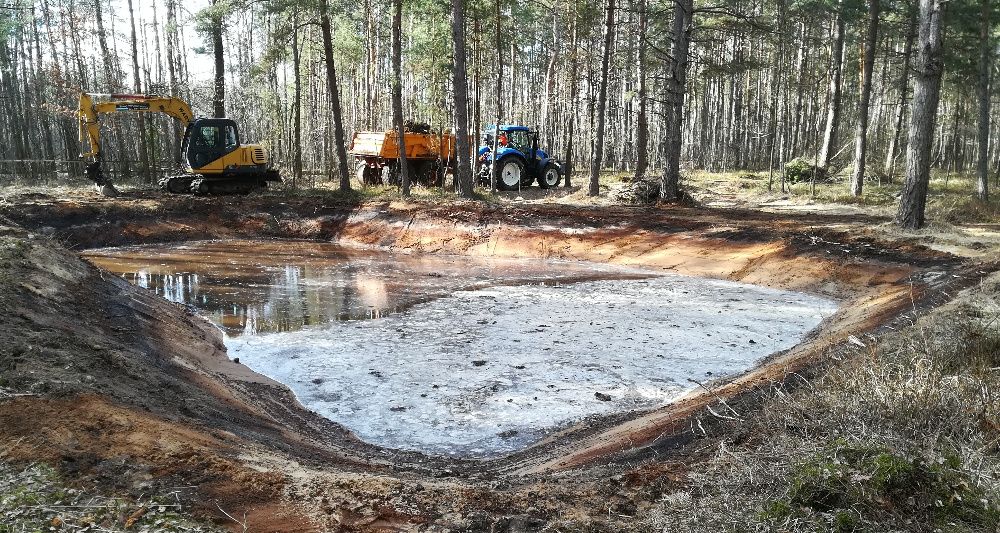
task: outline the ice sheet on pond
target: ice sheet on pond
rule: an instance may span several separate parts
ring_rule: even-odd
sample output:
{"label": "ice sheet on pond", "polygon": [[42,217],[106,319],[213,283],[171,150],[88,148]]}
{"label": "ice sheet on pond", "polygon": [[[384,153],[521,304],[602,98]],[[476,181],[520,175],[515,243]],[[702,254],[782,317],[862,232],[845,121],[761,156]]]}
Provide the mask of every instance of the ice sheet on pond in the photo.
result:
{"label": "ice sheet on pond", "polygon": [[363,440],[384,446],[450,456],[487,457],[515,451],[541,438],[550,431],[586,417],[665,405],[694,386],[690,380],[702,381],[741,373],[769,354],[790,348],[837,308],[834,302],[813,296],[724,281],[670,276],[637,280],[603,280],[556,286],[522,285],[456,292],[376,320],[337,322],[293,332],[226,338],[231,357],[289,386],[306,407],[349,428]]}

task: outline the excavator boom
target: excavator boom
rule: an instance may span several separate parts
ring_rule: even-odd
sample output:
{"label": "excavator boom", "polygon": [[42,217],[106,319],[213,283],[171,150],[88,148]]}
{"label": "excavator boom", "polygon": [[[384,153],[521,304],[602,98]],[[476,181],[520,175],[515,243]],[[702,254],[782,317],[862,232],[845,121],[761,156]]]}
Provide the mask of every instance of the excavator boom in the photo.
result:
{"label": "excavator boom", "polygon": [[[89,151],[81,154],[82,157],[92,157],[100,160],[100,138],[99,115],[118,112],[138,112],[163,113],[176,119],[185,127],[194,119],[189,103],[179,98],[155,95],[113,94],[106,95],[87,93],[81,93],[79,109],[80,131],[80,141],[87,143]],[[107,98],[108,100],[95,103],[95,98]]]}

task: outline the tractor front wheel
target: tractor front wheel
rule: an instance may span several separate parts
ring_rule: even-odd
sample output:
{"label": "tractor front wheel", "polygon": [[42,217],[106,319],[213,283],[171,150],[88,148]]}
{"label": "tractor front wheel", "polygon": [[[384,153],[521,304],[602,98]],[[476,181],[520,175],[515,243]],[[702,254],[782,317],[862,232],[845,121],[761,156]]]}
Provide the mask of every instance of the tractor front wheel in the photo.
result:
{"label": "tractor front wheel", "polygon": [[556,165],[550,162],[544,166],[541,173],[538,178],[539,186],[544,189],[553,188],[558,186],[561,180],[561,175]]}
{"label": "tractor front wheel", "polygon": [[510,155],[500,159],[497,165],[497,173],[496,185],[499,190],[507,191],[519,189],[526,173],[525,165],[521,159],[514,155]]}

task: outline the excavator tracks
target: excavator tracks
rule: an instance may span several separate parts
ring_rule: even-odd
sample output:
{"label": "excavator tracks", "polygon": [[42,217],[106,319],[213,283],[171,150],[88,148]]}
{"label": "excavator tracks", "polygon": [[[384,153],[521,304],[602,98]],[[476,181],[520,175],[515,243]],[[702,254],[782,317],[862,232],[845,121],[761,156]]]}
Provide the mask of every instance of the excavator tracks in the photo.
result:
{"label": "excavator tracks", "polygon": [[195,174],[184,174],[160,179],[159,185],[162,190],[174,194],[213,195],[237,195],[248,194],[257,190],[267,189],[267,180],[248,177],[232,178],[208,178]]}

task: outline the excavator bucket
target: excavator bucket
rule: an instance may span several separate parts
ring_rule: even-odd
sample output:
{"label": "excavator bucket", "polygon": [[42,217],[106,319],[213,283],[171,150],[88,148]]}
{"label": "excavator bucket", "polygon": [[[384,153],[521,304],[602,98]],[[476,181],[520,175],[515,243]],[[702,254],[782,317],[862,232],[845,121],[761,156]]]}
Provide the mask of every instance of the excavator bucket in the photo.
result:
{"label": "excavator bucket", "polygon": [[104,175],[100,160],[99,158],[93,162],[86,165],[84,173],[87,178],[93,181],[98,192],[107,197],[115,197],[119,195],[119,191],[114,186],[112,182],[107,179]]}

